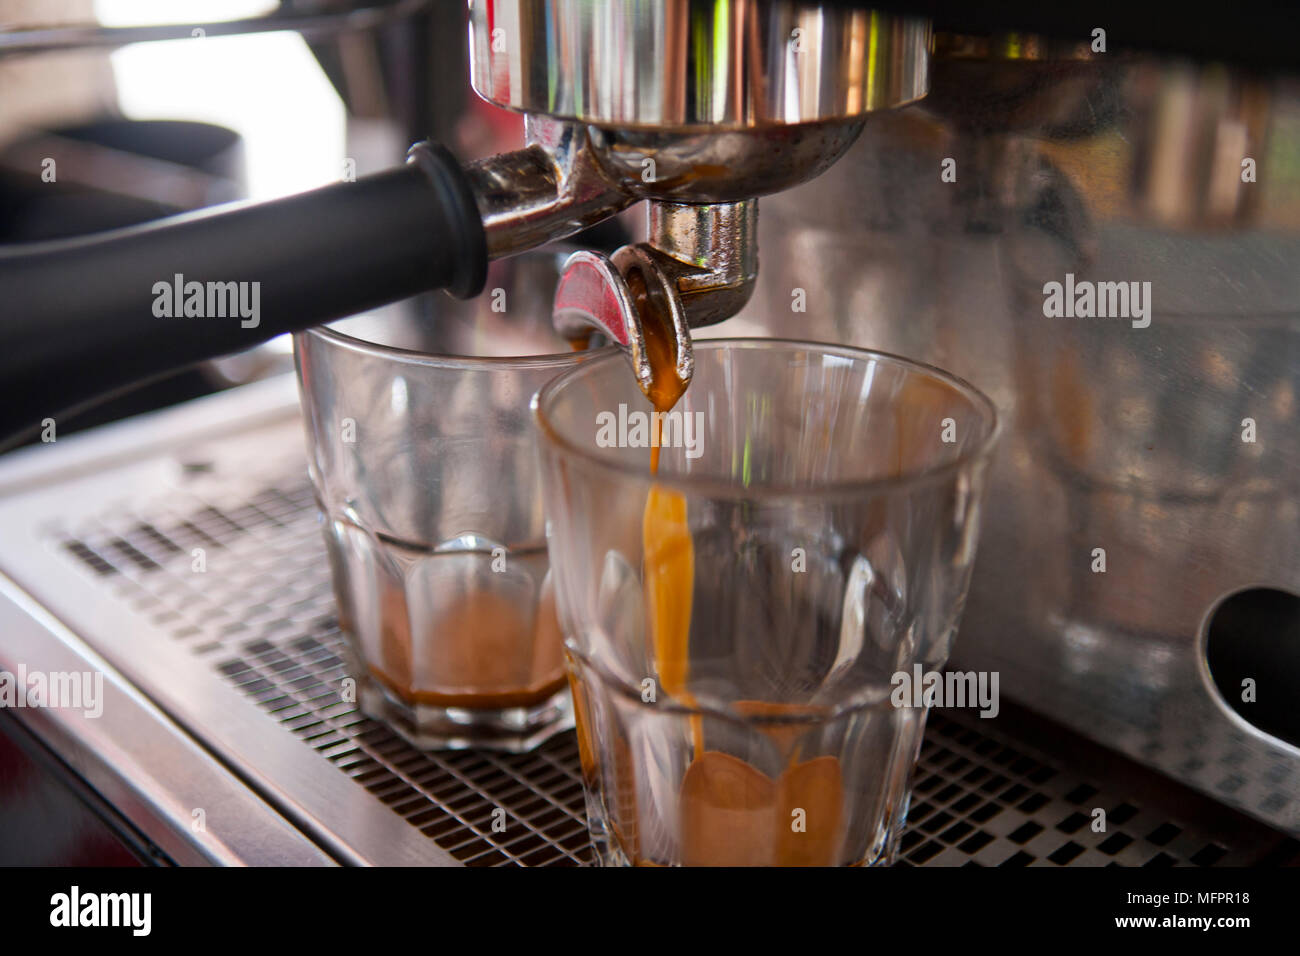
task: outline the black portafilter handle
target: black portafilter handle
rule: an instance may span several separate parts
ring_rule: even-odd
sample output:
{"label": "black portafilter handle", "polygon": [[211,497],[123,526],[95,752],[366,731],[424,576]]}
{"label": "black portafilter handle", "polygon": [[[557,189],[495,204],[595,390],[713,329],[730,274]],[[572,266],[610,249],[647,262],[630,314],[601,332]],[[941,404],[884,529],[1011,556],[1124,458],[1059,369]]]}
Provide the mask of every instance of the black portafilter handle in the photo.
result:
{"label": "black portafilter handle", "polygon": [[487,248],[481,217],[467,179],[455,157],[435,143],[413,146],[405,166],[278,200],[214,208],[88,237],[0,249],[0,439],[20,433],[102,394],[202,360],[246,349],[283,333],[307,328],[441,287],[462,298],[479,294],[486,280]]}

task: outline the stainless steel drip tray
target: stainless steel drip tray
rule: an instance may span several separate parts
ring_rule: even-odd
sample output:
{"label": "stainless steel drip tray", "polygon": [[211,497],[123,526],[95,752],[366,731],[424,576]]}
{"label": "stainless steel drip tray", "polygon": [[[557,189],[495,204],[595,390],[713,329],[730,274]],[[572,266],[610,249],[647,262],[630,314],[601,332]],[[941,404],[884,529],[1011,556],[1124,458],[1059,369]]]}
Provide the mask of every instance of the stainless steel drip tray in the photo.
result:
{"label": "stainless steel drip tray", "polygon": [[[0,669],[58,670],[73,656],[117,679],[120,692],[97,721],[74,713],[15,712],[176,859],[213,862],[319,862],[466,865],[575,865],[590,859],[576,743],[571,732],[526,755],[420,752],[339,698],[345,667],[305,459],[293,381],[285,376],[0,460],[0,572],[0,624],[25,640],[0,640]],[[1230,865],[1292,858],[1295,842],[1008,706],[1001,717],[987,721],[962,712],[932,713],[920,759],[901,860],[910,865]],[[1095,834],[1089,824],[1094,806],[1108,810],[1109,831]],[[505,829],[493,825],[495,809],[505,809]],[[203,809],[204,831],[194,830],[195,809]]]}

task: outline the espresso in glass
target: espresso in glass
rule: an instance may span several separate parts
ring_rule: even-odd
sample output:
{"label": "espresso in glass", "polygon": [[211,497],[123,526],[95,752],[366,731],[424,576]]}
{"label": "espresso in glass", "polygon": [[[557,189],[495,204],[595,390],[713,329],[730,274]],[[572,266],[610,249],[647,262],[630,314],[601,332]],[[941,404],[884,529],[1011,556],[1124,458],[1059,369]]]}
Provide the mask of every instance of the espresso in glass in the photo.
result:
{"label": "espresso in glass", "polygon": [[[986,398],[958,379],[894,356],[822,344],[763,340],[696,340],[694,378],[672,405],[640,391],[622,356],[604,356],[563,374],[542,390],[535,403],[550,529],[549,544],[573,687],[591,835],[600,863],[610,865],[877,865],[892,862],[908,807],[908,784],[925,722],[925,708],[894,706],[892,677],[917,663],[940,668],[947,656],[973,559],[984,476],[996,432],[996,414]],[[703,430],[692,453],[666,441],[652,451],[600,441],[592,423],[624,404],[630,409],[698,416]],[[652,359],[658,374],[670,362]]]}
{"label": "espresso in glass", "polygon": [[[573,724],[546,546],[546,527],[528,405],[534,393],[555,375],[588,359],[588,354],[573,351],[551,326],[551,301],[562,255],[537,252],[492,264],[488,285],[505,293],[462,304],[440,296],[432,313],[362,316],[297,335],[295,345],[315,490],[350,667],[362,709],[421,746],[435,748],[477,747],[516,751],[529,749]],[[505,302],[505,312],[493,312],[492,301]]]}

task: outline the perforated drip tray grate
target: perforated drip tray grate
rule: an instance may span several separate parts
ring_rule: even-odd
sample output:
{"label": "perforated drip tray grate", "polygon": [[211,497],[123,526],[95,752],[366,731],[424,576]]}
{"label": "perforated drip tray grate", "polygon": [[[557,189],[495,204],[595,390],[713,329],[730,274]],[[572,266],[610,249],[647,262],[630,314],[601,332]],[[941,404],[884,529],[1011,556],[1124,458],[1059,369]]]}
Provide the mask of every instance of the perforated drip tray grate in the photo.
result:
{"label": "perforated drip tray grate", "polygon": [[[267,731],[288,733],[371,796],[374,812],[393,814],[465,865],[575,865],[591,861],[575,737],[570,732],[525,755],[420,752],[340,699],[340,680],[347,677],[311,489],[296,467],[290,477],[257,483],[208,481],[126,511],[119,508],[70,529],[50,526],[46,536],[67,560],[92,572],[86,576],[191,649],[209,675],[236,688],[265,712]],[[1037,865],[1214,866],[1256,862],[1266,855],[1294,854],[1295,843],[1240,817],[1229,830],[1251,836],[1234,843],[1167,809],[1184,802],[1139,800],[1105,776],[1051,756],[1055,748],[1026,746],[1005,706],[1002,717],[984,721],[967,712],[933,712],[916,772],[912,807],[900,850],[903,865]],[[1092,831],[1093,813],[1100,806],[1108,816],[1106,832]],[[196,554],[202,554],[206,568],[195,573]]]}

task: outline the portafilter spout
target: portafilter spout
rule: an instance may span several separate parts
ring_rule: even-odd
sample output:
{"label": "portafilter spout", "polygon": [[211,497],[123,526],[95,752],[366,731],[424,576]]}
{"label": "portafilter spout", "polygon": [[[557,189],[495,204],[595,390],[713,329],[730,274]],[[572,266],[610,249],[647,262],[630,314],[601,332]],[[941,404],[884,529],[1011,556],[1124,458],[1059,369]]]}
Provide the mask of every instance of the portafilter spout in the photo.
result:
{"label": "portafilter spout", "polygon": [[652,332],[671,338],[676,377],[686,385],[694,374],[690,329],[715,323],[737,313],[751,296],[757,276],[757,199],[731,203],[687,204],[653,201],[648,204],[648,240],[620,248],[611,257],[589,252],[576,252],[566,263],[555,294],[553,319],[558,332],[573,341],[597,331],[625,350],[631,362],[640,388],[648,393],[655,381],[645,324],[653,322]]}
{"label": "portafilter spout", "polygon": [[[673,0],[592,4],[584,0],[473,0],[470,25],[473,84],[483,99],[530,115],[530,135],[564,143],[570,180],[649,203],[647,239],[606,257],[581,252],[570,258],[556,293],[553,321],[564,335],[578,339],[597,329],[627,352],[643,390],[652,383],[645,324],[671,331],[678,377],[687,382],[693,369],[689,329],[719,322],[737,313],[753,292],[757,271],[757,197],[796,186],[822,173],[849,149],[863,128],[868,113],[916,101],[927,92],[929,23],[849,5],[770,0]],[[539,208],[505,209],[487,223],[489,247],[510,248],[513,236],[536,232]]]}

